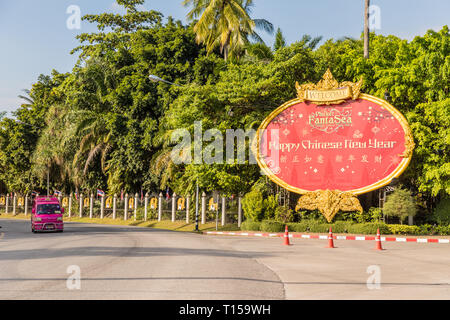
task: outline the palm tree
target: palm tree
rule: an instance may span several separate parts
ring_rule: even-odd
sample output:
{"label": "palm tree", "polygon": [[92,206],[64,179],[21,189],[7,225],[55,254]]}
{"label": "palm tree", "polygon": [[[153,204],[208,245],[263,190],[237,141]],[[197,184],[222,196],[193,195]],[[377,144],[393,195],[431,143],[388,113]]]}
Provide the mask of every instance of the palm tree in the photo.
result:
{"label": "palm tree", "polygon": [[301,40],[299,41],[305,46],[308,48],[313,49],[311,50],[315,49],[318,44],[322,39],[323,38],[322,36],[318,36],[313,38],[309,35],[305,35],[307,34],[303,35]]}
{"label": "palm tree", "polygon": [[369,57],[369,14],[370,0],[365,0],[364,20],[364,58],[368,59]]}
{"label": "palm tree", "polygon": [[33,163],[33,172],[35,176],[43,180],[47,177],[48,182],[51,175],[53,183],[62,184],[74,179],[74,173],[70,162],[66,160],[71,157],[75,145],[71,139],[73,140],[73,136],[71,132],[71,123],[67,118],[67,108],[63,105],[54,105],[49,108],[46,119],[46,125],[39,137],[32,159]]}
{"label": "palm tree", "polygon": [[[79,146],[74,158],[73,163],[74,166],[85,175],[96,157],[100,155],[101,166],[104,173],[107,170],[106,161],[108,153],[112,148],[112,136],[111,132],[107,127],[107,117],[105,114],[87,110],[73,111],[74,116],[76,114],[79,121],[76,126],[75,132],[75,136],[81,137]],[[83,168],[81,171],[81,165]]]}
{"label": "palm tree", "polygon": [[272,51],[271,48],[266,45],[262,43],[253,43],[255,44],[250,44],[246,46],[246,57],[250,60],[257,60],[265,62],[269,62],[273,60],[274,56]]}
{"label": "palm tree", "polygon": [[286,43],[284,37],[280,28],[278,28],[276,33],[274,46],[274,50],[277,51],[277,50],[286,46]]}
{"label": "palm tree", "polygon": [[[255,29],[263,30],[264,31],[271,35],[274,33],[274,27],[272,23],[265,19],[253,19],[253,20],[255,24]],[[263,40],[255,30],[254,29],[252,33],[247,35],[247,37],[257,43],[265,44]],[[251,9],[254,5],[252,1],[246,1],[243,7],[244,7],[245,11],[249,14],[251,13]]]}
{"label": "palm tree", "polygon": [[115,87],[114,70],[104,61],[97,59],[92,59],[87,64],[85,69],[78,76],[79,85],[88,89],[74,93],[72,101],[75,101],[74,110],[70,112],[69,117],[73,118],[75,124],[73,135],[79,138],[79,143],[72,164],[79,174],[86,175],[91,164],[100,156],[101,169],[106,172],[108,168],[106,164],[107,155],[112,150],[112,134],[107,125],[112,108],[111,104],[107,97],[110,90]]}
{"label": "palm tree", "polygon": [[[174,144],[172,141],[172,137],[176,129],[169,129],[159,132],[155,137],[155,144],[160,145],[160,150],[156,152],[153,156],[151,160],[150,170],[153,175],[159,177],[160,184],[160,188],[164,189],[168,186],[169,182],[175,178],[175,174],[179,174],[179,170],[181,170],[173,160],[173,155],[172,155]],[[184,151],[184,156],[191,152],[190,145],[185,147],[187,148]]]}
{"label": "palm tree", "polygon": [[31,91],[27,89],[23,89],[22,91],[27,95],[18,95],[18,97],[26,101],[25,105],[32,105],[34,104],[34,100],[32,96],[31,95]]}
{"label": "palm tree", "polygon": [[220,46],[220,52],[224,55],[224,59],[227,60],[230,54],[241,54],[244,48],[249,42],[249,37],[258,42],[262,42],[261,37],[255,32],[255,28],[263,29],[266,31],[273,32],[273,26],[267,20],[261,19],[252,19],[249,15],[250,9],[252,5],[252,0],[184,0],[182,5],[187,6],[193,5],[187,16],[188,20],[199,18],[193,29],[196,34],[196,39],[198,43],[204,43],[209,54],[216,47]]}
{"label": "palm tree", "polygon": [[104,61],[93,59],[77,74],[77,90],[69,93],[66,105],[55,105],[50,107],[47,115],[46,126],[39,138],[33,159],[35,175],[42,178],[50,173],[53,181],[62,184],[72,184],[78,189],[85,180],[90,166],[96,161],[100,161],[103,172],[107,171],[107,157],[112,148],[112,135],[107,125],[111,105],[106,96],[111,88],[115,86],[114,71]]}

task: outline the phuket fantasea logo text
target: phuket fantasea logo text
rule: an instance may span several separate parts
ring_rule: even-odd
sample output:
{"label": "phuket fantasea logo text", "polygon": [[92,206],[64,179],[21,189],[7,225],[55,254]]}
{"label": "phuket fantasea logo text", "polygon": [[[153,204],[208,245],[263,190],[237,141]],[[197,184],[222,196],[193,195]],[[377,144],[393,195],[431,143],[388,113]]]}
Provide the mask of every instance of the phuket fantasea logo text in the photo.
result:
{"label": "phuket fantasea logo text", "polygon": [[308,115],[308,124],[315,129],[328,133],[332,133],[337,131],[338,129],[352,125],[352,108],[344,107],[341,111],[336,108],[328,109],[330,108],[323,108],[322,110],[316,111]]}

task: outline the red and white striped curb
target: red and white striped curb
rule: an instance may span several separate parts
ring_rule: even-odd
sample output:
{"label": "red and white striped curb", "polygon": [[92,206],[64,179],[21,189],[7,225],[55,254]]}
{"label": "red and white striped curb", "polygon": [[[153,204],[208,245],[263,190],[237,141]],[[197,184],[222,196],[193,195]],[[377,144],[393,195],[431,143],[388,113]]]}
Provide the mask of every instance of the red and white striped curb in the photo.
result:
{"label": "red and white striped curb", "polygon": [[[426,238],[414,238],[392,237],[385,237],[381,236],[381,241],[406,242],[429,243],[450,243],[450,239]],[[228,232],[212,231],[208,231],[203,234],[212,235],[223,235],[244,236],[267,237],[283,237],[285,233],[260,233],[238,232]],[[369,240],[374,241],[376,238],[376,236],[351,236],[333,235],[333,239],[340,240]],[[288,237],[293,238],[316,239],[328,239],[328,235],[320,235],[298,234],[294,234],[290,233]]]}

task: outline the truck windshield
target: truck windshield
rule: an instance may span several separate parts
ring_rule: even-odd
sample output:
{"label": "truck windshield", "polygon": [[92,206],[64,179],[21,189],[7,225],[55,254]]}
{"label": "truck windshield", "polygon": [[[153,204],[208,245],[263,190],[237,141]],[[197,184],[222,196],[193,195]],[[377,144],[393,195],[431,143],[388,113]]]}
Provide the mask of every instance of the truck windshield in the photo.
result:
{"label": "truck windshield", "polygon": [[61,209],[59,204],[42,204],[37,206],[37,214],[61,214]]}

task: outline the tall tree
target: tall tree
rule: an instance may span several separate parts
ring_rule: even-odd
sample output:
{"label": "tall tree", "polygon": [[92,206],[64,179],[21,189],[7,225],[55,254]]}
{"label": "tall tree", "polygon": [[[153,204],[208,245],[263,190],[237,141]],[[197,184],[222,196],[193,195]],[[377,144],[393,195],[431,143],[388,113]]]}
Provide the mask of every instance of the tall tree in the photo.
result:
{"label": "tall tree", "polygon": [[412,111],[407,114],[416,143],[416,147],[412,160],[411,167],[405,175],[409,175],[420,192],[427,192],[434,196],[450,194],[450,129],[448,125],[450,121],[450,98],[437,102],[426,103],[417,105]]}
{"label": "tall tree", "polygon": [[[27,95],[23,97],[26,102],[13,112],[14,120],[6,117],[1,120],[0,125],[0,179],[10,191],[29,191],[40,184],[33,172],[33,163],[31,159],[36,147],[37,141],[43,129],[46,125],[45,120],[50,106],[60,100],[60,95],[57,91],[58,86],[63,82],[67,75],[59,73],[53,70],[51,76],[40,75],[37,82],[33,86],[31,90],[24,90]],[[43,170],[42,174],[47,173],[47,169]]]}
{"label": "tall tree", "polygon": [[[138,11],[138,6],[144,4],[145,0],[116,0],[117,4],[122,6],[127,10],[125,15],[109,13],[95,14],[87,14],[81,18],[91,23],[97,23],[97,29],[101,32],[95,33],[83,33],[75,37],[81,42],[81,45],[72,50],[72,54],[81,50],[80,59],[95,56],[102,56],[112,52],[110,50],[129,50],[131,46],[130,39],[131,34],[139,30],[146,30],[161,22],[162,14],[156,11]],[[110,29],[112,32],[104,33],[105,29]]]}
{"label": "tall tree", "polygon": [[212,52],[215,48],[220,47],[220,51],[224,56],[225,61],[230,55],[242,53],[245,45],[249,43],[249,37],[258,42],[262,42],[261,37],[255,32],[255,28],[259,28],[273,33],[273,26],[267,20],[261,19],[252,19],[249,15],[250,9],[253,3],[253,0],[184,0],[182,5],[187,6],[192,5],[192,9],[187,15],[188,20],[193,20],[199,18],[194,27],[197,42],[205,44],[208,53]]}

